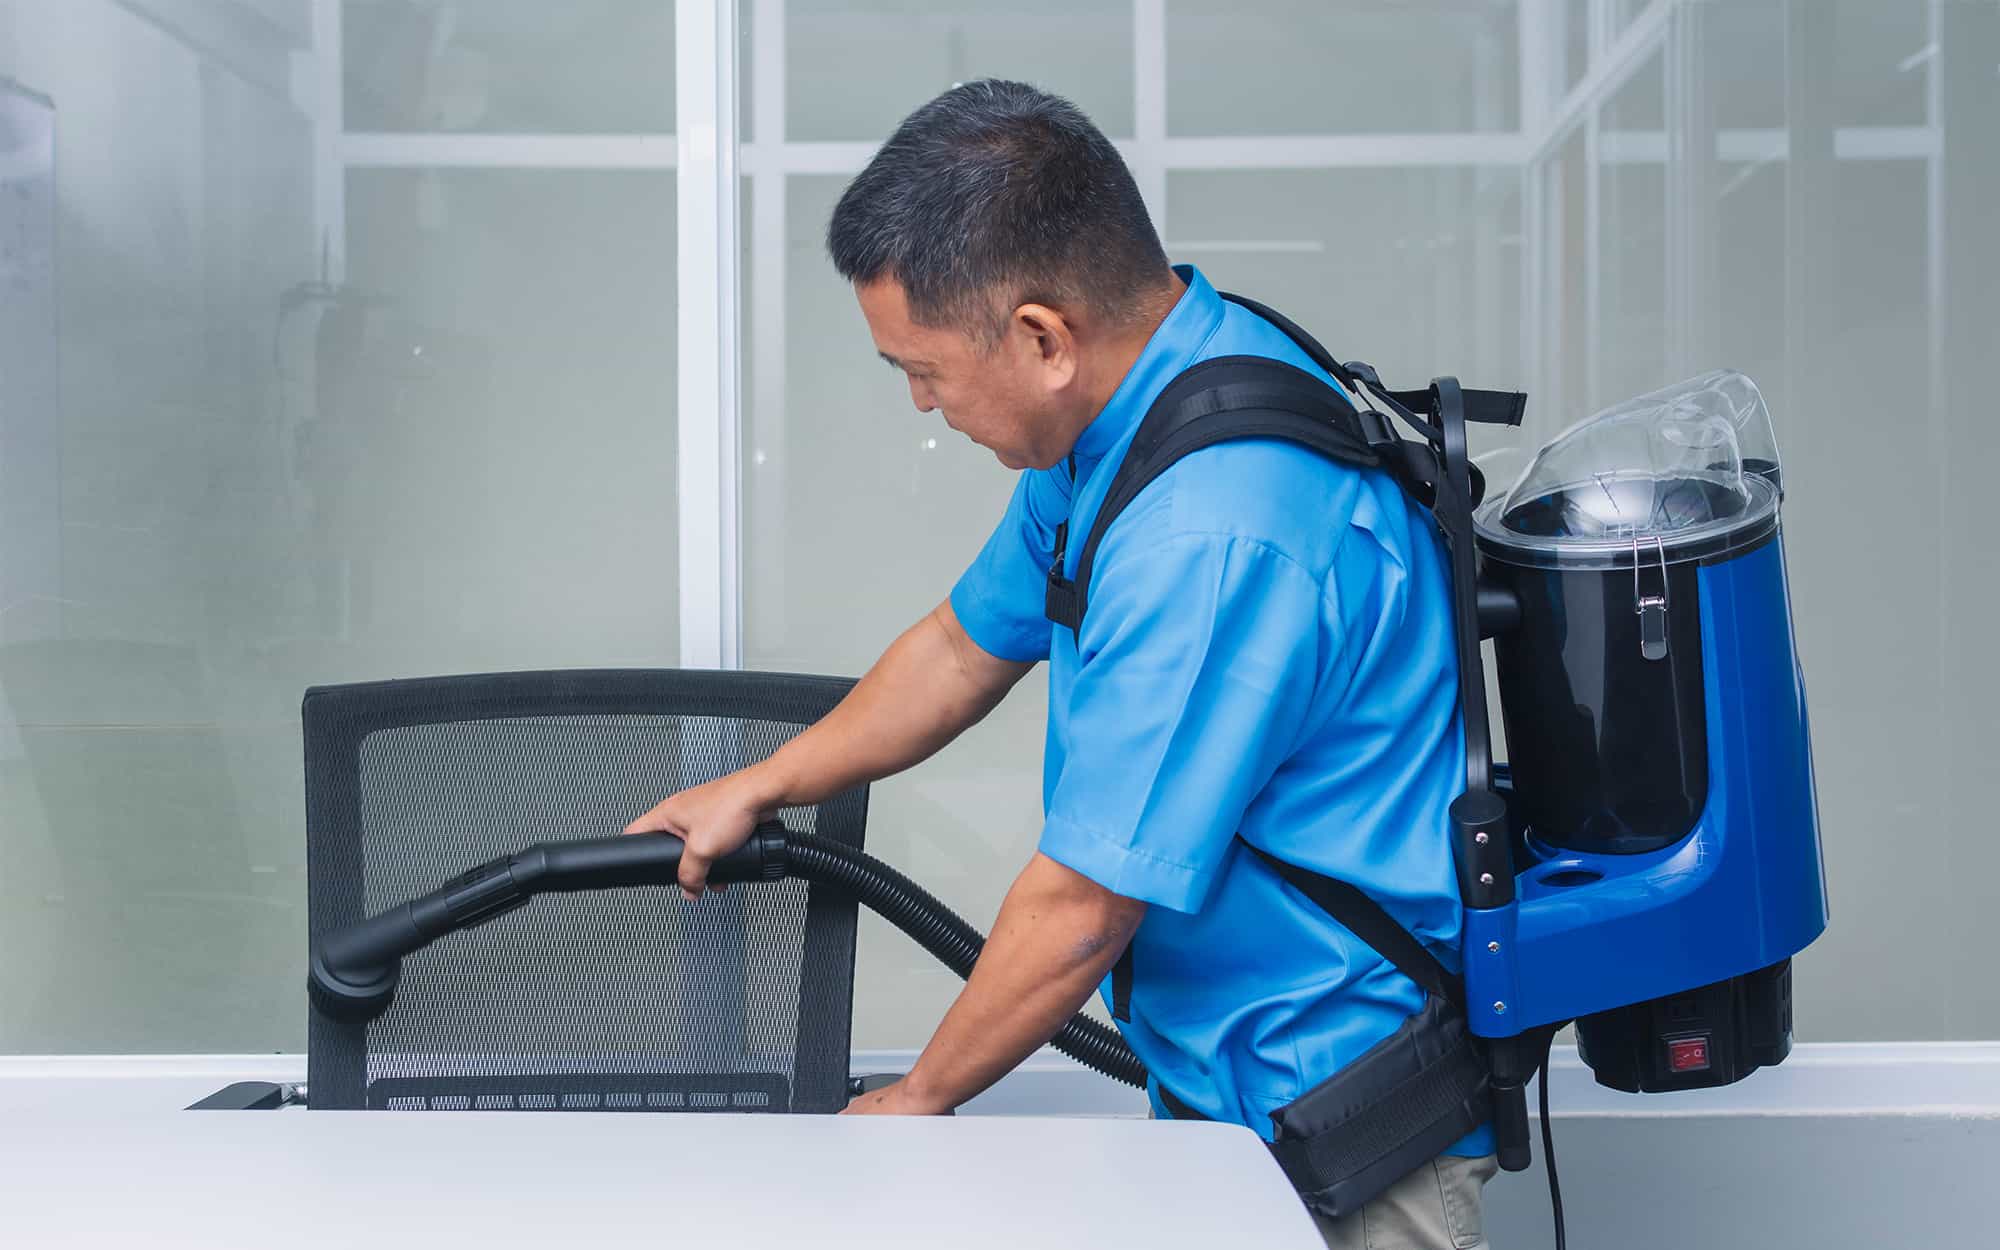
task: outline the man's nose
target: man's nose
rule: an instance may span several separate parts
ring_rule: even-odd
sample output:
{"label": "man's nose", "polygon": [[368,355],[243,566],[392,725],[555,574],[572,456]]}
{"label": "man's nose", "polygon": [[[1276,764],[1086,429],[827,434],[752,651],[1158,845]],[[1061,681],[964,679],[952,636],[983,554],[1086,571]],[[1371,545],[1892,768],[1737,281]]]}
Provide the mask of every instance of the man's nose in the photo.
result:
{"label": "man's nose", "polygon": [[935,410],[937,405],[934,397],[927,388],[914,379],[910,379],[909,384],[913,404],[920,413],[928,413]]}

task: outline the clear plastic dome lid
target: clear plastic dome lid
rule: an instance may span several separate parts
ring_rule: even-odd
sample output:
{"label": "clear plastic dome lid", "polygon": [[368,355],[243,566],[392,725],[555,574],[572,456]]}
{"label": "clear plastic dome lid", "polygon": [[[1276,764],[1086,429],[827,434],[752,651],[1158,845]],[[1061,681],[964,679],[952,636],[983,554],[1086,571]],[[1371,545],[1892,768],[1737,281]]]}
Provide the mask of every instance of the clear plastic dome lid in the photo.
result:
{"label": "clear plastic dome lid", "polygon": [[1484,546],[1502,558],[1542,563],[1610,565],[1632,562],[1642,546],[1647,559],[1685,559],[1722,551],[1759,536],[1774,521],[1782,480],[1770,414],[1753,382],[1740,373],[1721,370],[1619,404],[1577,424],[1539,450],[1510,490],[1481,507],[1477,524]]}

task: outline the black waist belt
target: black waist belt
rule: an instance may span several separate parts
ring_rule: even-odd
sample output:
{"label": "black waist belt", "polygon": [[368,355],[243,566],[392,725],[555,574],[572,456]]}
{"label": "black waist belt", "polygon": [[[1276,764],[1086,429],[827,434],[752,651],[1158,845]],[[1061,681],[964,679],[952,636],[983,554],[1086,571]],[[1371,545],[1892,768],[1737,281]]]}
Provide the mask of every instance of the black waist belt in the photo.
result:
{"label": "black waist belt", "polygon": [[[1333,1076],[1272,1113],[1276,1134],[1268,1148],[1308,1206],[1332,1218],[1351,1214],[1403,1176],[1432,1159],[1487,1121],[1491,1103],[1489,1074],[1478,1040],[1469,1032],[1463,1012],[1434,995],[1394,1033]],[[1174,1119],[1210,1119],[1157,1083],[1159,1098]]]}
{"label": "black waist belt", "polygon": [[[1294,866],[1246,843],[1264,863],[1426,991],[1426,1003],[1393,1033],[1335,1074],[1272,1114],[1275,1132],[1271,1152],[1308,1205],[1330,1217],[1346,1216],[1489,1120],[1492,1107],[1490,1072],[1480,1040],[1470,1032],[1463,1006],[1463,985],[1408,931],[1353,885]],[[1175,1119],[1207,1119],[1170,1090],[1155,1083],[1161,1102]]]}

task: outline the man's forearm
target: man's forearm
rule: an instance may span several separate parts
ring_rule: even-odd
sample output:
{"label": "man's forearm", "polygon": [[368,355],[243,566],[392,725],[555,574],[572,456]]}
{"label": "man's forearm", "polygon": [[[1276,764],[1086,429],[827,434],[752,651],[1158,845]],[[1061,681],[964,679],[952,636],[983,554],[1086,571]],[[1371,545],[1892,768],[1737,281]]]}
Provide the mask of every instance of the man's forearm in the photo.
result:
{"label": "man's forearm", "polygon": [[816,803],[852,787],[891,775],[926,759],[987,714],[1032,665],[998,660],[972,643],[945,602],[898,638],[835,709],[762,763],[745,772],[745,782],[755,788],[759,806],[768,808]]}
{"label": "man's forearm", "polygon": [[939,1112],[954,1108],[989,1087],[1045,1043],[1082,1007],[1124,950],[1143,917],[1146,904],[1116,895],[1038,853],[1010,890],[972,976],[905,1081],[908,1110]]}

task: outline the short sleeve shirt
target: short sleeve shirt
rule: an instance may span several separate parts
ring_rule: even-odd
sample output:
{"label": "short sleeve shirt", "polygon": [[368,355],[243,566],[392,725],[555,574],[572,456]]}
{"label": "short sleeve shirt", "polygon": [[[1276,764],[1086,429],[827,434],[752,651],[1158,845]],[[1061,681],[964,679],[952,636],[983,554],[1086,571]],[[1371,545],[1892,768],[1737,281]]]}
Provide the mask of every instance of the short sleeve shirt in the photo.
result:
{"label": "short sleeve shirt", "polygon": [[[1281,330],[1219,296],[1197,269],[1181,267],[1187,289],[1065,463],[1022,473],[1003,519],[951,594],[953,608],[972,639],[995,657],[1050,661],[1041,852],[1115,892],[1151,904],[1134,941],[1127,1041],[1157,1079],[1202,1113],[1272,1134],[1269,1115],[1388,1036],[1422,1003],[1418,988],[1248,853],[1236,835],[1280,858],[1357,885],[1455,967],[1460,921],[1446,810],[1465,782],[1447,565],[1433,526],[1387,475],[1334,463],[1302,447],[1269,439],[1226,442],[1181,459],[1144,490],[1109,528],[1097,555],[1080,636],[1045,619],[1044,592],[1058,524],[1085,535],[1143,415],[1172,378],[1202,360],[1235,353],[1273,357],[1327,378]],[[1486,1154],[1491,1134],[1482,1128],[1455,1150]],[[1073,577],[1080,539],[1067,554],[1065,574]]]}

